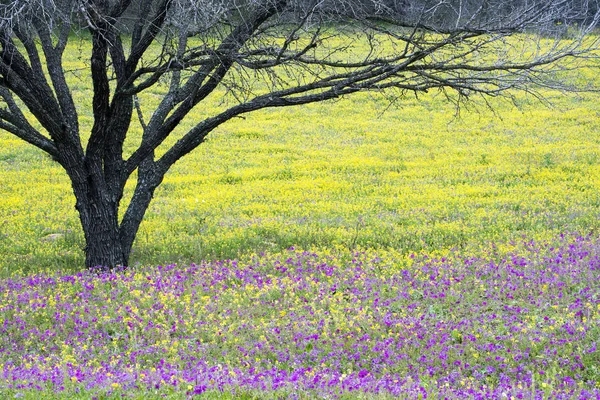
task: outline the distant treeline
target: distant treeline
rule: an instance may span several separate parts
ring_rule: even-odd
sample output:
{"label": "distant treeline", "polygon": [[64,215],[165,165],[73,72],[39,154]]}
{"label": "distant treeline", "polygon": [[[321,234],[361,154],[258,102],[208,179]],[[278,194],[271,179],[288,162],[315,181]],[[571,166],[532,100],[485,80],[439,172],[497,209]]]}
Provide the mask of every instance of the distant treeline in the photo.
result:
{"label": "distant treeline", "polygon": [[[558,3],[545,0],[364,0],[365,11],[372,14],[392,17],[412,23],[419,21],[431,26],[446,26],[487,24],[507,18],[513,18],[517,15],[539,11],[543,16],[554,15],[552,20],[543,19],[542,23],[589,25],[594,22],[597,14],[600,9],[600,0],[568,0]],[[333,5],[337,0],[329,0]]]}
{"label": "distant treeline", "polygon": [[[543,0],[289,0],[285,12],[290,16],[304,15],[308,12],[325,19],[338,19],[346,17],[361,19],[368,17],[382,17],[411,26],[418,24],[434,28],[458,28],[466,26],[490,28],[504,23],[506,19],[518,21],[517,15],[540,12],[540,24],[590,25],[600,9],[600,0],[566,0],[562,2]],[[235,10],[232,14],[241,13],[271,3],[276,0],[180,0],[184,4],[196,3],[195,7],[202,7],[205,2],[208,9],[226,9]],[[140,15],[137,11],[146,4],[149,0],[133,0],[131,7],[133,15]],[[154,1],[149,3],[157,4],[162,1]]]}
{"label": "distant treeline", "polygon": [[[595,23],[596,15],[600,9],[600,0],[571,0],[559,1],[537,0],[287,0],[282,15],[283,19],[293,20],[308,14],[322,22],[339,20],[345,18],[352,19],[381,18],[409,26],[419,25],[435,29],[461,29],[465,27],[487,29],[491,30],[500,25],[504,25],[506,20],[518,22],[518,16],[540,12],[540,26],[563,25],[589,25]],[[175,0],[168,6],[172,9],[169,13],[172,20],[177,20],[176,24],[187,23],[197,26],[214,26],[217,21],[237,19],[279,0]],[[119,24],[130,30],[140,20],[140,16],[149,20],[169,2],[162,0],[105,0],[97,2],[98,6],[117,9],[125,4],[127,9]],[[82,0],[40,0],[33,2],[26,0],[0,0],[0,4],[10,13],[20,8],[13,6],[19,3],[29,4],[23,8],[39,8],[46,12],[53,10],[71,18],[79,13],[66,10],[80,10],[78,3]],[[0,20],[10,19],[11,15],[0,15]],[[84,25],[86,20],[85,15],[78,15]],[[203,16],[204,21],[198,19],[199,14]]]}

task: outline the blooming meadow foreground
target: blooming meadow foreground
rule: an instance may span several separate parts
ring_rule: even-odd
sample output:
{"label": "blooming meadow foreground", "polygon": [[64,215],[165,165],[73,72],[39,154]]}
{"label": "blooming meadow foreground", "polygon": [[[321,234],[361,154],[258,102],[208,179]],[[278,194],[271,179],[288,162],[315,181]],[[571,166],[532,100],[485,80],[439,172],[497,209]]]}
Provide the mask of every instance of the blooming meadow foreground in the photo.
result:
{"label": "blooming meadow foreground", "polygon": [[187,266],[138,267],[115,273],[63,275],[42,274],[0,280],[0,393],[9,397],[70,396],[162,396],[184,398],[199,394],[220,398],[228,396],[287,397],[478,398],[600,398],[600,238],[565,235],[550,244],[528,241],[491,249],[478,257],[452,252],[443,257],[420,255],[401,256],[390,252],[303,252],[291,249],[280,255],[260,255],[246,261],[220,261]]}

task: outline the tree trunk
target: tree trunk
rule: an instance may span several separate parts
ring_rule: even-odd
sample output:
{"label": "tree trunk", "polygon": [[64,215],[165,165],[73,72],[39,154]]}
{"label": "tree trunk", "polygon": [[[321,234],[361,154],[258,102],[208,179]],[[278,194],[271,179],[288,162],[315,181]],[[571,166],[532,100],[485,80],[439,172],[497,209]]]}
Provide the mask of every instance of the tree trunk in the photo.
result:
{"label": "tree trunk", "polygon": [[155,190],[159,186],[163,179],[165,171],[161,172],[156,170],[154,162],[150,160],[154,155],[152,153],[150,158],[144,161],[140,166],[138,170],[138,181],[129,205],[123,217],[120,227],[120,240],[124,253],[130,254],[132,246],[139,229],[140,225],[153,198]]}
{"label": "tree trunk", "polygon": [[85,264],[87,268],[95,270],[99,269],[104,270],[110,270],[114,268],[127,266],[128,262],[128,255],[123,251],[121,243],[111,232],[106,231],[86,236],[86,244],[85,253],[86,257]]}
{"label": "tree trunk", "polygon": [[80,219],[85,236],[86,246],[84,250],[86,258],[85,264],[88,269],[97,269],[97,268],[109,270],[118,267],[124,267],[128,265],[128,251],[124,251],[123,244],[120,238],[118,220],[118,204],[107,203],[105,198],[99,198],[89,197],[85,199],[78,199],[77,206],[80,215]]}
{"label": "tree trunk", "polygon": [[104,182],[111,181],[104,176],[100,176],[100,172],[90,173],[94,168],[82,168],[75,173],[71,173],[72,185],[77,201],[76,205],[85,237],[86,245],[84,250],[86,258],[85,263],[86,268],[95,270],[99,269],[110,270],[119,267],[127,267],[129,263],[129,257],[136,235],[156,189],[162,181],[164,173],[158,173],[155,169],[152,161],[148,160],[140,166],[136,188],[121,222],[119,224],[119,206],[123,193],[123,186],[108,188]]}

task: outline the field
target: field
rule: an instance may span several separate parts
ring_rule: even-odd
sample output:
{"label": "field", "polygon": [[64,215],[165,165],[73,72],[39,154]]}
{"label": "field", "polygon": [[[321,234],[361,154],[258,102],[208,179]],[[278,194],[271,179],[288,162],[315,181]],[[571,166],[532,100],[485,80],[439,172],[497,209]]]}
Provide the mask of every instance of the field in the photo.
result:
{"label": "field", "polygon": [[0,336],[0,367],[4,390],[11,397],[27,395],[47,397],[103,395],[113,399],[128,396],[183,398],[202,393],[210,398],[315,398],[425,398],[428,394],[442,398],[587,398],[600,396],[599,379],[600,301],[597,290],[600,267],[600,248],[597,239],[570,236],[558,239],[555,244],[524,243],[503,256],[464,258],[459,252],[440,258],[383,252],[379,258],[370,252],[342,253],[314,253],[291,250],[279,256],[260,256],[243,263],[235,261],[208,262],[195,265],[136,268],[111,274],[43,275],[1,281],[0,288],[5,295],[0,301],[5,317]]}
{"label": "field", "polygon": [[[231,122],[214,131],[209,141],[173,169],[157,193],[135,243],[131,270],[98,276],[82,272],[84,244],[67,179],[55,161],[0,131],[0,394],[4,397],[133,397],[187,398],[196,394],[219,398],[287,397],[410,398],[433,396],[456,398],[586,398],[599,396],[600,286],[600,95],[587,93],[579,96],[547,92],[552,107],[518,94],[517,104],[493,99],[493,112],[477,99],[458,111],[438,93],[406,98],[391,109],[385,96],[362,94],[336,102],[293,109],[262,111]],[[82,106],[81,125],[90,126],[88,85],[79,79],[74,94]],[[198,118],[219,107],[219,94],[198,113]],[[151,103],[159,91],[142,100]]]}
{"label": "field", "polygon": [[[579,98],[549,94],[554,105],[551,109],[523,97],[521,110],[505,102],[496,102],[496,115],[477,102],[455,119],[455,107],[444,102],[443,96],[432,94],[417,99],[409,98],[391,110],[384,98],[361,95],[335,103],[310,105],[300,109],[272,110],[252,114],[221,127],[198,151],[183,159],[165,179],[158,191],[134,246],[132,261],[143,265],[231,258],[264,251],[281,251],[293,245],[301,247],[392,248],[406,253],[486,246],[491,242],[504,242],[524,236],[534,239],[549,239],[563,232],[590,233],[600,227],[600,146],[598,96],[587,94]],[[0,274],[62,268],[78,271],[83,259],[84,243],[67,178],[56,163],[35,149],[0,132],[0,253],[6,255],[0,261]]]}

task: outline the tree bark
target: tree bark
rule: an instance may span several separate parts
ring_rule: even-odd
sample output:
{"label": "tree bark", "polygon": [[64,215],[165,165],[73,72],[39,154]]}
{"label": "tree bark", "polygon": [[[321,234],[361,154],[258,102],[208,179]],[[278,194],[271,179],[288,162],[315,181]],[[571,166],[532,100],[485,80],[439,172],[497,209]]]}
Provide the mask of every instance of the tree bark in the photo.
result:
{"label": "tree bark", "polygon": [[129,254],[123,248],[123,244],[120,238],[120,233],[118,221],[118,204],[110,202],[104,194],[100,193],[94,194],[90,193],[84,199],[78,198],[76,207],[79,212],[81,224],[84,232],[86,244],[85,251],[86,258],[85,263],[86,267],[90,269],[112,269],[118,267],[124,267],[128,265]]}
{"label": "tree bark", "polygon": [[69,168],[72,185],[77,202],[76,206],[85,237],[86,246],[84,250],[86,256],[85,263],[86,268],[94,270],[111,270],[118,267],[127,267],[129,263],[129,258],[135,238],[156,189],[162,181],[166,171],[157,171],[154,162],[150,159],[146,159],[139,168],[137,185],[122,220],[119,222],[119,209],[121,200],[123,196],[123,184],[106,191],[106,181],[117,181],[114,177],[107,176],[106,172],[95,168],[93,164],[71,160],[75,166]]}
{"label": "tree bark", "polygon": [[138,177],[136,187],[133,195],[121,222],[120,229],[120,239],[122,246],[124,252],[129,255],[141,223],[152,200],[156,189],[160,185],[165,175],[156,170],[154,162],[150,158],[143,162],[138,171]]}
{"label": "tree bark", "polygon": [[121,186],[120,195],[115,196],[114,192],[107,190],[106,183],[106,177],[101,167],[95,162],[84,157],[78,158],[72,157],[68,154],[61,154],[61,160],[71,180],[73,190],[76,200],[76,206],[85,238],[86,246],[84,250],[86,256],[85,265],[89,270],[99,268],[109,270],[120,266],[124,267],[128,265],[128,252],[123,250],[123,244],[120,238],[120,233],[118,216],[119,204],[123,190]]}
{"label": "tree bark", "polygon": [[85,230],[90,231],[90,235],[86,235],[86,246],[85,250],[86,258],[85,262],[86,268],[94,270],[98,269],[103,270],[110,270],[119,267],[125,267],[129,264],[128,255],[123,250],[121,242],[119,239],[118,228],[111,226],[109,219],[102,220],[99,218],[94,221],[89,223]]}

